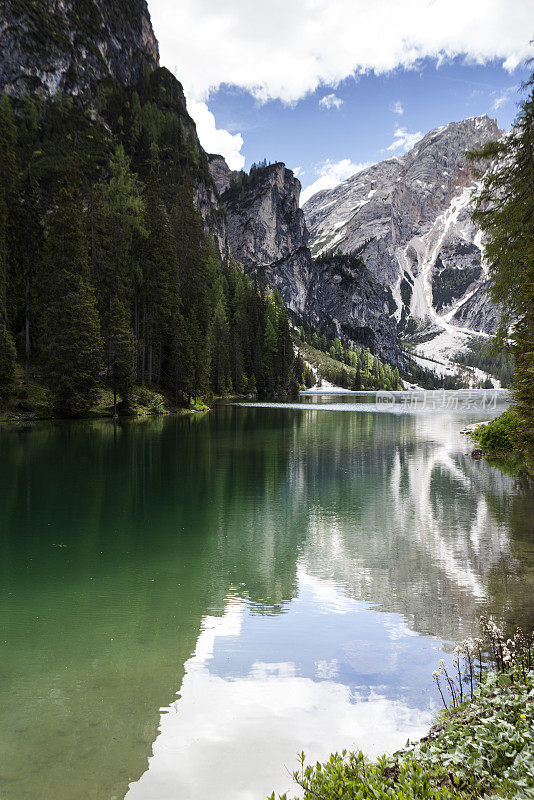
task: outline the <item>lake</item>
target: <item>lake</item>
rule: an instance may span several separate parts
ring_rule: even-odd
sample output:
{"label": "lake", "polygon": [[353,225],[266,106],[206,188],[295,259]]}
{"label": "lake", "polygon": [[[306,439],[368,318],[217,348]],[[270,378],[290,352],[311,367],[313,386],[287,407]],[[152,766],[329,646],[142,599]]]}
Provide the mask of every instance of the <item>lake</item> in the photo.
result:
{"label": "lake", "polygon": [[534,497],[522,481],[471,457],[472,443],[459,432],[468,424],[494,416],[506,408],[504,394],[493,405],[487,392],[411,395],[305,396],[293,403],[220,405],[207,414],[128,421],[38,423],[0,426],[1,605],[0,610],[0,798],[11,800],[261,800],[271,792],[291,789],[297,751],[322,760],[334,749],[358,748],[371,756],[396,749],[426,732],[440,703],[430,676],[440,657],[450,658],[451,644],[476,632],[479,613],[491,613],[509,627],[532,624]]}

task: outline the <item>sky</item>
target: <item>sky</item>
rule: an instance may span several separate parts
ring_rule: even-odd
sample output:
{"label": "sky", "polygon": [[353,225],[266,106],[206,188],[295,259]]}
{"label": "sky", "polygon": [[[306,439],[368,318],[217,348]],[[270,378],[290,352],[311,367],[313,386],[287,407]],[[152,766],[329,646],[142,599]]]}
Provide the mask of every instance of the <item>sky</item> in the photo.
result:
{"label": "sky", "polygon": [[232,169],[248,169],[253,162],[283,161],[303,183],[302,203],[320,189],[331,187],[368,165],[405,152],[429,130],[452,121],[487,113],[505,130],[512,125],[522,93],[521,84],[531,74],[524,61],[534,55],[534,4],[529,0],[386,0],[224,0],[148,0],[153,26],[160,45],[160,60],[184,85],[189,112],[195,121],[202,146],[209,152],[222,154]]}

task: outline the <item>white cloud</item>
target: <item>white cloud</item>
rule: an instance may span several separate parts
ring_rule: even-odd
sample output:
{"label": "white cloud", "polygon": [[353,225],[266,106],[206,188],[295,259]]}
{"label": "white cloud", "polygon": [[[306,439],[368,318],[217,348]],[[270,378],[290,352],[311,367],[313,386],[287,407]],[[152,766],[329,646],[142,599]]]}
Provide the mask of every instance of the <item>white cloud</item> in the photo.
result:
{"label": "white cloud", "polygon": [[519,88],[517,85],[515,85],[510,87],[506,88],[500,93],[492,93],[496,96],[492,103],[491,108],[494,111],[496,111],[511,100],[517,93]]}
{"label": "white cloud", "polygon": [[301,206],[312,196],[319,191],[332,188],[353,175],[370,166],[371,162],[355,164],[348,158],[335,162],[329,159],[316,166],[315,172],[318,177],[315,181],[306,187],[301,194]]}
{"label": "white cloud", "polygon": [[293,168],[292,169],[293,173],[297,179],[298,178],[299,178],[306,173],[302,166],[297,166]]}
{"label": "white cloud", "polygon": [[333,93],[330,94],[324,96],[319,102],[319,106],[327,110],[334,108],[338,111],[345,101]]}
{"label": "white cloud", "polygon": [[188,98],[187,104],[188,112],[195,121],[200,142],[206,152],[219,154],[223,156],[231,169],[236,170],[242,169],[245,163],[245,158],[240,151],[243,145],[243,136],[239,133],[233,134],[226,130],[217,128],[214,115],[209,110],[205,102],[197,102]]}
{"label": "white cloud", "polygon": [[394,113],[400,115],[404,114],[404,109],[402,104],[401,101],[396,101],[390,106],[390,110]]}
{"label": "white cloud", "polygon": [[369,72],[384,73],[394,69],[415,67],[420,59],[427,57],[441,61],[463,54],[471,63],[485,63],[492,59],[500,59],[509,71],[534,52],[529,42],[534,25],[534,5],[523,0],[415,0],[382,0],[373,4],[366,0],[301,0],[297,3],[278,0],[262,3],[245,0],[179,0],[149,0],[155,31],[160,41],[162,65],[175,67],[188,96],[199,100],[206,99],[210,91],[224,83],[245,88],[261,101],[277,98],[291,104],[321,86],[335,86],[346,77]]}
{"label": "white cloud", "polygon": [[394,141],[387,147],[387,151],[395,152],[395,151],[399,150],[404,153],[411,149],[423,136],[420,131],[414,132],[410,132],[405,128],[397,127],[394,132]]}

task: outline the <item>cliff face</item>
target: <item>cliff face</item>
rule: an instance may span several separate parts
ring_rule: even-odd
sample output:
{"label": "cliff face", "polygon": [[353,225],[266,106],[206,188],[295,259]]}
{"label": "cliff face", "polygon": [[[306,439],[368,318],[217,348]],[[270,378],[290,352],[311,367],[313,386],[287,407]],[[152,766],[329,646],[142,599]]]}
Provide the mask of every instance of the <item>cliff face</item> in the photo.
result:
{"label": "cliff face", "polygon": [[308,244],[309,236],[303,213],[299,207],[300,183],[282,163],[253,169],[250,175],[231,171],[220,156],[210,156],[210,170],[221,195],[221,202],[226,213],[229,243],[232,255],[243,264],[246,271],[260,282],[279,290],[288,308],[300,318],[320,329],[326,329],[350,341],[370,348],[372,352],[393,363],[401,363],[402,357],[395,320],[390,318],[392,299],[386,289],[376,282],[358,258],[342,269],[335,259],[313,261]]}
{"label": "cliff face", "polygon": [[[134,86],[146,71],[159,79],[151,82],[162,87],[155,101],[159,107],[178,114],[184,135],[191,150],[196,153],[198,164],[207,161],[198,139],[195,124],[188,114],[181,84],[166,69],[159,69],[158,44],[152,28],[146,0],[4,0],[0,7],[0,45],[2,52],[0,63],[0,92],[6,90],[13,98],[40,93],[49,98],[61,92],[79,100],[86,107],[93,107],[100,83],[110,78],[123,86]],[[207,169],[199,171],[194,187],[194,200],[203,218],[206,231],[213,237],[223,259],[229,255],[224,213],[220,209],[217,192]]]}
{"label": "cliff face", "polygon": [[13,97],[40,91],[49,97],[61,91],[75,97],[88,98],[94,96],[99,81],[111,77],[125,84],[135,83],[145,67],[151,71],[159,65],[159,51],[145,0],[34,0],[4,0],[0,8],[0,47],[2,54],[0,65],[0,90],[5,90]]}
{"label": "cliff face", "polygon": [[312,253],[359,251],[375,280],[391,290],[396,305],[395,316],[400,328],[407,334],[425,329],[447,330],[451,335],[451,349],[461,347],[463,334],[453,329],[467,327],[473,332],[490,332],[494,330],[497,314],[487,295],[487,276],[482,258],[483,244],[481,235],[470,218],[471,197],[476,184],[473,170],[465,151],[475,150],[502,135],[495,121],[484,115],[448,125],[430,132],[404,156],[391,158],[358,173],[333,189],[318,193],[305,204],[304,210],[311,237]]}
{"label": "cliff face", "polygon": [[257,278],[259,282],[279,289],[288,308],[299,314],[305,313],[308,290],[311,281],[312,263],[308,243],[308,236],[303,213],[299,206],[300,184],[291,171],[280,163],[252,170],[250,176],[243,173],[233,173],[221,164],[221,159],[211,157],[210,170],[222,192],[221,201],[227,216],[228,238],[232,255],[243,264],[246,271]]}
{"label": "cliff face", "polygon": [[342,264],[336,256],[315,260],[306,306],[308,321],[318,328],[328,325],[331,330],[335,328],[337,335],[356,344],[366,347],[385,361],[400,366],[404,361],[395,320],[391,315],[394,305],[391,292],[376,281],[359,258],[347,258]]}
{"label": "cliff face", "polygon": [[[432,315],[433,303],[427,287],[434,274],[452,263],[459,269],[480,264],[481,241],[476,228],[469,218],[469,202],[471,191],[475,184],[472,168],[465,151],[476,149],[502,135],[495,121],[483,116],[449,124],[430,132],[411,150],[400,158],[391,158],[358,173],[333,189],[317,193],[305,204],[304,211],[312,239],[312,251],[316,253],[332,250],[347,253],[365,247],[364,258],[366,265],[380,282],[390,287],[397,302],[397,317],[398,321],[411,315],[422,320]],[[465,259],[465,247],[471,248],[471,258]]]}

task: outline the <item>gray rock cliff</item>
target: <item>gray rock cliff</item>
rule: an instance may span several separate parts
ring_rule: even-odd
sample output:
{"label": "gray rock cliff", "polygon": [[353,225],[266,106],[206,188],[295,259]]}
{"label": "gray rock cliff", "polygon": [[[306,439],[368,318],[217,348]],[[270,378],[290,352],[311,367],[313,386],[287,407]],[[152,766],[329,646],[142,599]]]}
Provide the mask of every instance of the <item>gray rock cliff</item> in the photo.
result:
{"label": "gray rock cliff", "polygon": [[417,326],[438,324],[441,317],[457,323],[457,311],[474,291],[478,293],[478,310],[468,318],[481,332],[492,328],[496,315],[485,291],[487,277],[481,261],[482,237],[469,216],[471,194],[475,186],[473,167],[467,158],[466,151],[477,149],[502,135],[495,121],[484,115],[444,126],[429,133],[402,157],[393,157],[359,172],[333,189],[317,193],[304,206],[313,253],[360,251],[368,268],[377,281],[390,289],[396,302],[396,318],[403,329],[411,317]]}
{"label": "gray rock cliff", "polygon": [[145,0],[3,0],[0,6],[0,88],[14,97],[39,91],[50,97],[60,91],[86,100],[93,97],[99,82],[110,76],[126,85],[135,82],[145,67],[153,71],[159,64],[158,44],[154,34]]}
{"label": "gray rock cliff", "polygon": [[220,156],[210,156],[210,170],[221,195],[221,202],[226,213],[230,252],[258,282],[279,290],[288,308],[299,318],[320,329],[327,329],[353,343],[369,347],[372,352],[393,363],[401,363],[402,357],[395,320],[390,318],[392,299],[386,289],[375,281],[363,264],[356,259],[351,268],[342,268],[333,260],[313,261],[308,244],[309,236],[303,212],[299,207],[300,183],[282,163],[256,168],[248,175],[242,172],[232,172]]}

